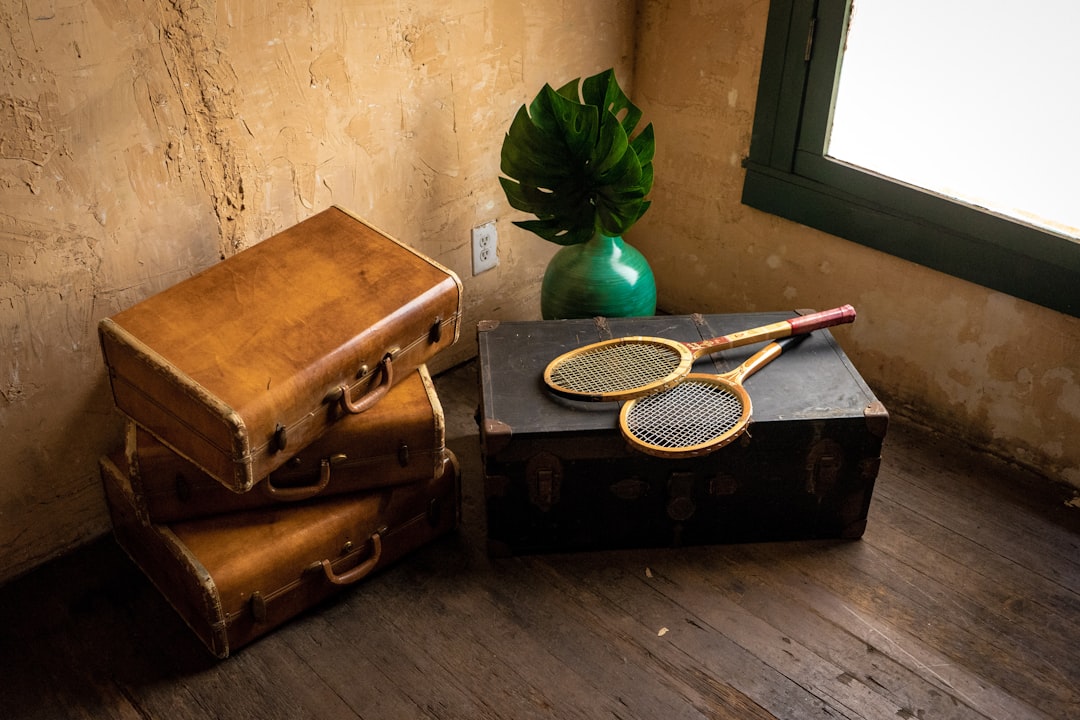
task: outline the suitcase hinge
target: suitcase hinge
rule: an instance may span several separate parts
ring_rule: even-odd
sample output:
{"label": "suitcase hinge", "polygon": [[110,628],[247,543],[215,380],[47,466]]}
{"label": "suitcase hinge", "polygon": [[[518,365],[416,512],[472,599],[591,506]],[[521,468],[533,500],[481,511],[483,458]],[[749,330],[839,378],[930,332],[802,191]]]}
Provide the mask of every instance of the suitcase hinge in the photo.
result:
{"label": "suitcase hinge", "polygon": [[559,501],[561,490],[562,471],[561,462],[557,456],[546,452],[541,452],[530,459],[527,466],[527,473],[530,502],[541,510],[547,512]]}
{"label": "suitcase hinge", "polygon": [[403,467],[409,466],[410,458],[410,454],[408,446],[403,440],[399,446],[397,455],[399,464]]}

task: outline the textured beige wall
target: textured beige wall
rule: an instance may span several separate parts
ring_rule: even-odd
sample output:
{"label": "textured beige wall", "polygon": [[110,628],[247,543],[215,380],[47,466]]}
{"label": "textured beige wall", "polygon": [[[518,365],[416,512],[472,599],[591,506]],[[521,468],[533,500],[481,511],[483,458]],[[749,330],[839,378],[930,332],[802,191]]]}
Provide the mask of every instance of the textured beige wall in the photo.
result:
{"label": "textured beige wall", "polygon": [[639,22],[634,97],[654,123],[658,140],[653,208],[627,236],[649,258],[657,277],[660,305],[672,312],[728,312],[803,307],[822,309],[849,301],[860,315],[854,325],[834,332],[871,386],[896,411],[916,414],[968,440],[1080,487],[1080,320],[1069,317],[743,206],[739,201],[744,174],[740,162],[748,153],[768,3],[745,0],[645,2]]}
{"label": "textured beige wall", "polygon": [[[482,317],[539,318],[538,287],[546,260],[556,249],[515,229],[496,179],[501,138],[515,111],[547,81],[560,82],[614,65],[626,82],[631,79],[635,5],[632,0],[524,3],[505,0],[382,1],[292,0],[225,0],[56,2],[52,0],[18,0],[0,5],[0,422],[0,581],[109,529],[95,460],[120,440],[96,337],[96,322],[332,204],[339,204],[456,270],[466,282],[466,329]],[[493,219],[499,220],[501,266],[473,279],[468,229]],[[467,331],[458,347],[441,359],[444,366],[473,354],[475,338]]]}
{"label": "textured beige wall", "polygon": [[[466,283],[466,328],[480,318],[538,318],[538,283],[553,248],[515,228],[496,181],[500,139],[514,111],[546,81],[558,82],[614,65],[658,130],[657,180],[652,211],[628,237],[647,254],[657,274],[662,308],[675,312],[721,312],[856,304],[860,320],[836,333],[872,386],[896,408],[913,409],[971,439],[1080,486],[1080,322],[741,206],[742,160],[748,147],[767,4],[748,0],[643,0],[636,28],[633,0],[527,3],[486,0],[379,2],[225,0],[67,3],[22,0],[0,6],[0,383],[0,582],[108,529],[95,458],[118,442],[119,423],[112,409],[95,333],[97,321],[331,204],[340,204],[459,271]],[[468,228],[493,218],[499,222],[501,265],[494,271],[471,278]],[[469,334],[442,362],[462,360],[474,350]]]}

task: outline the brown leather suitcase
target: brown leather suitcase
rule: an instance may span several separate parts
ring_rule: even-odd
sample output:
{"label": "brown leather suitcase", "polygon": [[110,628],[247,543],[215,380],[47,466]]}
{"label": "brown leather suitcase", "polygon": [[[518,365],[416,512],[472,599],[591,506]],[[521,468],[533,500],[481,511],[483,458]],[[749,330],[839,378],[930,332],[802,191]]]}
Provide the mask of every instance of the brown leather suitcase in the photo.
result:
{"label": "brown leather suitcase", "polygon": [[102,458],[100,466],[117,541],[212,653],[222,659],[332,595],[457,527],[460,511],[460,479],[456,458],[446,450],[440,470],[424,481],[280,509],[261,509],[170,524],[153,524],[129,482],[130,473],[125,455]]}
{"label": "brown leather suitcase", "polygon": [[[619,402],[584,403],[561,399],[547,391],[541,378],[549,360],[587,343],[632,335],[661,336],[685,342],[697,341],[792,318],[795,312],[718,315],[692,315],[523,322],[484,322],[479,325],[480,435],[484,471],[489,553],[495,556],[541,552],[833,538],[856,539],[864,533],[889,415],[828,330],[819,330],[748,379],[745,386],[753,405],[751,426],[738,440],[710,454],[679,459],[652,457],[630,447],[619,431]],[[765,343],[725,351],[697,360],[692,371],[715,374],[733,370]]]}
{"label": "brown leather suitcase", "polygon": [[247,492],[235,493],[159,442],[154,436],[128,421],[127,450],[133,462],[131,481],[134,492],[141,497],[153,522],[172,522],[247,509],[290,503],[429,479],[442,464],[445,445],[445,418],[426,364],[422,365],[389,391],[384,399],[362,414],[347,416]]}
{"label": "brown leather suitcase", "polygon": [[370,408],[394,382],[458,339],[460,332],[462,283],[453,272],[338,208],[330,208],[99,323],[99,336],[116,403],[120,410],[171,448],[232,489],[243,492],[278,468],[342,417]]}

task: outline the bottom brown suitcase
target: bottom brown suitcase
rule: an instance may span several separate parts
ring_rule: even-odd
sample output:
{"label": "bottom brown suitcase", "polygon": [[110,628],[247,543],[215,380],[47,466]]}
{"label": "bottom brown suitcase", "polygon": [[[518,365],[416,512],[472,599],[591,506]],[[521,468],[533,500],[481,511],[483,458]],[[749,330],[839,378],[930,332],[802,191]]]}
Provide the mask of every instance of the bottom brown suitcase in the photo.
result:
{"label": "bottom brown suitcase", "polygon": [[133,492],[126,457],[103,457],[100,466],[117,541],[214,655],[223,658],[341,589],[364,578],[457,526],[460,512],[460,479],[456,457],[447,449],[441,469],[428,480],[281,509],[262,509],[168,524],[151,523],[140,497]]}

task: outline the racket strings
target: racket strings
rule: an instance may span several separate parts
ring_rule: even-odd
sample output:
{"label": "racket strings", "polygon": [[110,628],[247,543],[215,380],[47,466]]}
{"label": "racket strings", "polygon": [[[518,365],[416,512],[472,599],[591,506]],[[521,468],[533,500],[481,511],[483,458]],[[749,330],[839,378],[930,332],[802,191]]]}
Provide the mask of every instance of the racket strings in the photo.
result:
{"label": "racket strings", "polygon": [[743,404],[740,397],[725,386],[691,380],[687,380],[668,390],[637,400],[627,413],[625,427],[631,436],[643,443],[656,447],[675,449],[692,447],[715,440],[737,427],[743,415]]}
{"label": "racket strings", "polygon": [[681,362],[681,355],[674,348],[648,343],[625,343],[598,348],[569,357],[550,371],[551,382],[562,389],[584,393],[601,393],[633,390],[665,378],[676,370]]}

